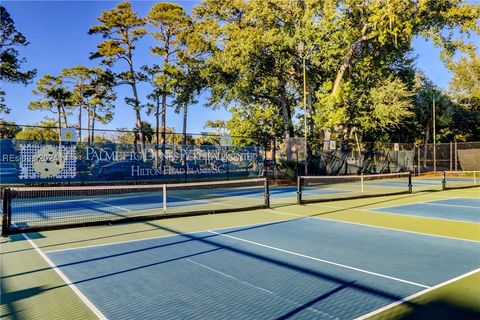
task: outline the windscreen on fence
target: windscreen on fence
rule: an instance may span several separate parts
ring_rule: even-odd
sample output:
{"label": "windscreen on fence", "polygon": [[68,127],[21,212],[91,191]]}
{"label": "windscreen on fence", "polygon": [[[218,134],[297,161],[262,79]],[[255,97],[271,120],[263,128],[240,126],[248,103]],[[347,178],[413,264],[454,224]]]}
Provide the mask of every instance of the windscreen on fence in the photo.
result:
{"label": "windscreen on fence", "polygon": [[95,143],[84,143],[49,141],[35,141],[0,139],[0,174],[2,178],[1,184],[43,184],[48,183],[65,184],[88,183],[127,182],[152,181],[177,182],[237,179],[260,176],[263,172],[264,156],[264,148],[253,146],[240,147],[230,146],[202,145],[159,145],[147,144],[144,149],[140,144],[122,144],[109,142]]}

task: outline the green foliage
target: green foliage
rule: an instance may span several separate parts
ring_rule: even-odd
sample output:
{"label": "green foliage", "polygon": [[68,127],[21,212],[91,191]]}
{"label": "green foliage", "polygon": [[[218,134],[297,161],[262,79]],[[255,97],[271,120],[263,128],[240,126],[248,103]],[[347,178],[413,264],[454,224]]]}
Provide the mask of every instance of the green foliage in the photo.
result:
{"label": "green foliage", "polygon": [[155,4],[148,13],[146,19],[147,23],[153,28],[151,35],[159,44],[150,50],[155,55],[159,55],[163,57],[163,63],[161,67],[157,66],[150,70],[150,75],[154,76],[151,82],[154,88],[154,92],[149,96],[154,98],[155,102],[154,106],[157,126],[157,139],[158,141],[159,120],[159,116],[162,115],[162,137],[161,142],[163,145],[166,141],[166,119],[167,97],[172,96],[174,92],[174,87],[178,81],[182,72],[181,65],[178,64],[178,60],[173,64],[171,59],[182,52],[180,37],[178,37],[188,26],[190,22],[184,10],[177,4],[160,2]]}
{"label": "green foliage", "polygon": [[[479,31],[478,22],[480,6],[451,0],[428,1],[399,0],[377,1],[343,0],[304,1],[262,0],[221,2],[213,0],[203,2],[194,10],[195,32],[189,38],[189,49],[203,59],[202,77],[207,81],[210,91],[209,106],[239,104],[248,108],[257,105],[273,107],[279,113],[275,116],[281,120],[284,138],[293,133],[292,117],[296,110],[302,107],[303,90],[302,63],[305,59],[308,100],[308,110],[315,122],[309,129],[313,132],[330,129],[339,137],[348,139],[354,131],[361,137],[385,138],[401,129],[400,123],[411,121],[412,115],[414,72],[412,52],[412,42],[415,37],[422,36],[432,39],[436,45],[442,48],[442,59],[448,62],[457,50],[472,52],[472,45],[463,41],[461,37],[466,34]],[[304,43],[302,51],[299,43]]]}
{"label": "green foliage", "polygon": [[15,138],[16,134],[23,130],[21,128],[19,125],[18,127],[15,122],[11,122],[0,119],[0,138],[5,139],[11,139]]}
{"label": "green foliage", "polygon": [[40,96],[40,100],[31,101],[29,105],[29,109],[34,110],[46,110],[57,114],[57,127],[67,127],[68,125],[67,121],[68,109],[71,105],[72,101],[71,102],[72,93],[65,87],[61,76],[57,77],[47,74],[36,82],[36,89],[32,91],[35,96]]}
{"label": "green foliage", "polygon": [[[16,30],[14,22],[7,10],[2,6],[0,6],[0,82],[11,82],[15,83],[28,84],[36,76],[36,70],[21,71],[21,65],[26,62],[25,58],[20,58],[18,50],[16,48],[20,46],[27,46],[29,43],[23,34]],[[5,92],[0,89],[0,114],[3,113],[9,114],[10,110],[5,104],[4,99]]]}
{"label": "green foliage", "polygon": [[458,106],[466,110],[480,111],[480,56],[475,56],[471,58],[463,57],[456,62],[450,64],[450,67],[453,73],[453,77],[450,84],[450,90],[451,94]]}
{"label": "green foliage", "polygon": [[100,34],[104,40],[97,45],[97,52],[91,54],[91,59],[102,58],[101,63],[110,67],[116,64],[120,61],[128,63],[128,70],[114,74],[119,81],[117,84],[127,84],[131,86],[132,90],[132,97],[125,97],[125,103],[131,106],[135,110],[136,118],[136,127],[139,133],[143,149],[145,142],[145,137],[142,130],[142,124],[140,111],[141,107],[137,90],[137,81],[141,81],[144,77],[134,69],[134,63],[133,58],[135,47],[135,43],[143,37],[147,32],[144,27],[145,23],[132,9],[130,2],[122,2],[109,11],[103,11],[101,16],[97,19],[101,23],[90,28],[89,34]]}
{"label": "green foliage", "polygon": [[[97,18],[100,24],[90,28],[88,34],[101,34],[105,41],[98,44],[98,51],[92,54],[90,58],[102,58],[101,63],[106,65],[111,66],[120,59],[126,60],[130,63],[131,58],[130,56],[134,47],[134,43],[144,36],[146,32],[144,20],[138,17],[131,7],[131,2],[122,2],[110,11],[103,11],[101,16]],[[131,73],[127,74],[130,79],[135,76]]]}
{"label": "green foliage", "polygon": [[46,120],[34,125],[38,127],[25,127],[21,132],[17,133],[15,138],[21,140],[29,140],[52,141],[59,141],[59,136],[58,131],[56,128],[56,120],[49,118],[44,119]]}
{"label": "green foliage", "polygon": [[268,150],[271,146],[270,143],[275,139],[281,139],[282,135],[282,120],[278,117],[279,111],[274,107],[264,107],[257,105],[253,105],[251,106],[241,106],[233,107],[229,110],[232,115],[231,119],[227,122],[226,128],[227,127],[232,136],[237,136],[233,138],[233,144],[238,146],[247,145],[251,145],[264,146],[268,142],[266,146]]}
{"label": "green foliage", "polygon": [[281,159],[279,163],[279,169],[283,176],[289,180],[291,182],[295,182],[297,178],[297,167],[298,163],[297,162],[293,160],[289,160]]}
{"label": "green foliage", "polygon": [[410,98],[414,95],[400,79],[394,79],[389,77],[378,86],[371,89],[370,94],[371,97],[373,110],[368,114],[364,114],[359,121],[361,126],[366,130],[374,130],[372,131],[382,130],[398,126],[404,119],[413,115],[411,102]]}

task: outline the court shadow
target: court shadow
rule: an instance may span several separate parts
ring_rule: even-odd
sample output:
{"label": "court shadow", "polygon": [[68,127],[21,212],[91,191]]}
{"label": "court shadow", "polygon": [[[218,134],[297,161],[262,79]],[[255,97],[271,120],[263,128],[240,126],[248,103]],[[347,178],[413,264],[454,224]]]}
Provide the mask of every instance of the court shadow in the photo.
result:
{"label": "court shadow", "polygon": [[311,307],[322,300],[333,295],[338,292],[349,287],[349,284],[345,284],[338,287],[311,300],[296,308],[285,314],[281,316],[276,318],[276,320],[284,320],[288,319],[305,310]]}
{"label": "court shadow", "polygon": [[[39,246],[40,249],[43,249],[51,247],[57,247],[62,245],[75,244],[79,244],[85,242],[89,242],[99,240],[107,239],[117,237],[122,237],[126,235],[137,234],[145,232],[149,232],[159,229],[157,228],[152,228],[148,229],[129,232],[121,232],[105,236],[94,237],[86,239],[70,241],[63,242],[47,245]],[[9,235],[9,240],[1,243],[11,242],[24,241],[27,240],[20,234]],[[6,254],[16,253],[35,250],[35,249],[30,247],[26,249],[13,250],[9,251],[2,251],[1,255],[8,255]],[[25,233],[32,239],[37,239],[46,238],[42,233],[38,232],[34,233]],[[32,234],[38,234],[38,236],[31,237]]]}
{"label": "court shadow", "polygon": [[1,304],[5,307],[1,309],[8,311],[6,313],[2,313],[1,318],[4,319],[21,320],[27,318],[24,316],[22,316],[22,311],[17,309],[15,303],[20,300],[29,298],[37,295],[45,291],[45,288],[42,286],[33,287],[21,290],[9,292],[2,280],[1,291]]}
{"label": "court shadow", "polygon": [[453,320],[451,319],[460,320],[474,320],[480,319],[480,311],[463,306],[457,305],[445,300],[436,300],[423,304],[410,305],[408,311],[395,308],[386,311],[371,319],[391,319],[414,320]]}

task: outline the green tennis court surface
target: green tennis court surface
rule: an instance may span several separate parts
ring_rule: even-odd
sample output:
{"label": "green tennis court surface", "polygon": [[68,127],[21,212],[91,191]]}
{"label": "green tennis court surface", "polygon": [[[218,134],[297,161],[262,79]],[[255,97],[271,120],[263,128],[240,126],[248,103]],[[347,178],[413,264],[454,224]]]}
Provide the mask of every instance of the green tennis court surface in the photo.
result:
{"label": "green tennis court surface", "polygon": [[[270,209],[149,221],[109,226],[80,228],[13,235],[2,240],[2,319],[93,319],[97,318],[118,319],[346,319],[360,318],[397,319],[403,316],[426,319],[425,314],[433,306],[450,319],[467,319],[477,317],[480,311],[478,300],[480,257],[480,228],[477,222],[447,220],[434,216],[391,214],[381,209],[405,206],[415,209],[423,203],[437,203],[461,214],[465,206],[476,205],[480,196],[478,187],[472,189],[406,194],[392,196],[275,207]],[[216,190],[215,197],[221,194],[224,201],[233,204],[239,201],[263,202],[262,190],[249,188],[243,189]],[[296,189],[291,187],[270,188],[272,202],[296,198]],[[173,208],[203,206],[202,200],[187,200],[166,195]],[[132,210],[137,206],[121,195],[108,205]],[[85,205],[82,200],[70,206]],[[49,213],[41,206],[43,214]],[[95,210],[106,207],[98,205]]]}

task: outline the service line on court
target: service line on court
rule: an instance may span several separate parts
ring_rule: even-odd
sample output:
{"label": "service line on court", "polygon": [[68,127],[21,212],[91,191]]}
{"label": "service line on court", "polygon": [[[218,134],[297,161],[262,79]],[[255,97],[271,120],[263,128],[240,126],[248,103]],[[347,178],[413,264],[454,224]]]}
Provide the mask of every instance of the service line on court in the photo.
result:
{"label": "service line on court", "polygon": [[241,238],[221,233],[211,230],[208,232],[221,236],[244,242],[258,246],[285,253],[303,258],[320,262],[351,270],[388,279],[419,287],[426,288],[430,288],[430,286],[390,276],[358,268],[346,265],[323,259],[318,258],[295,252],[271,246]]}

